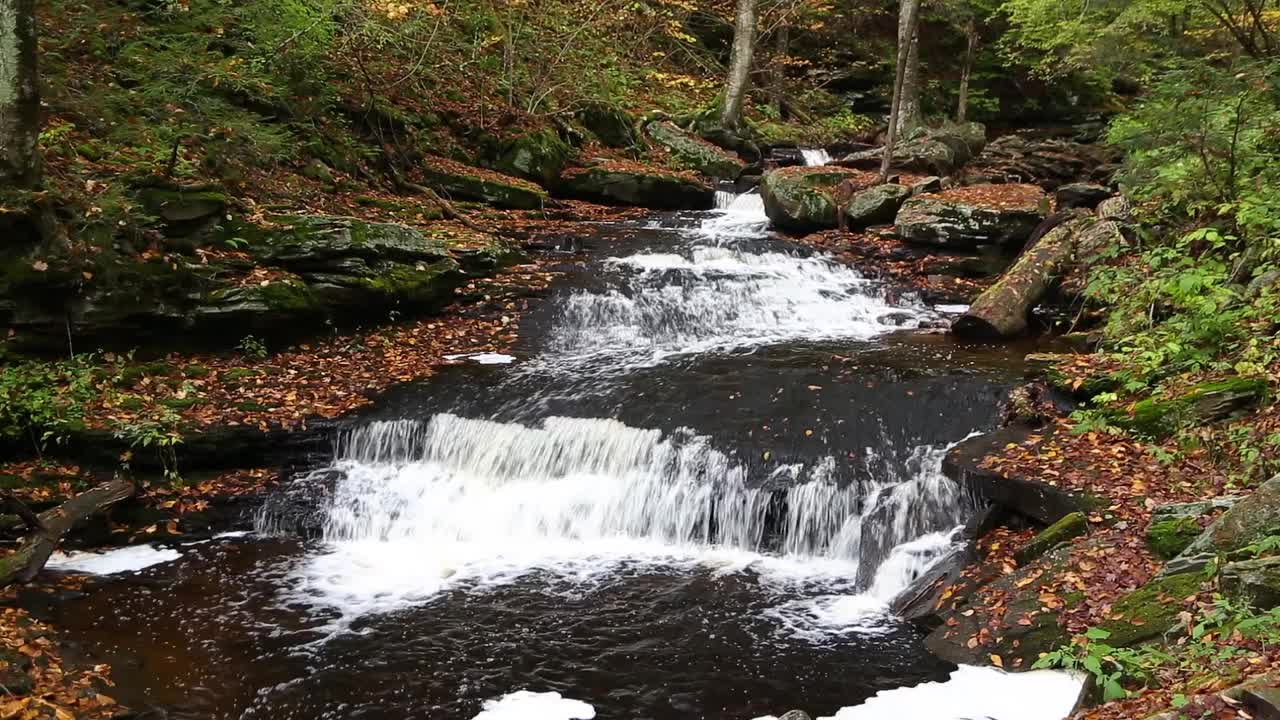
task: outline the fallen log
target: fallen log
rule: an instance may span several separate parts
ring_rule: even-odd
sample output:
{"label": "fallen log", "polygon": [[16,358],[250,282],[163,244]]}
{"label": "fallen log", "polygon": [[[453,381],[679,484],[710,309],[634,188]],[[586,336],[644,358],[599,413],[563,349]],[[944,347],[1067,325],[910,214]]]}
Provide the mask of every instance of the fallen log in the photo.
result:
{"label": "fallen log", "polygon": [[977,298],[966,313],[953,322],[951,331],[958,336],[977,339],[1002,339],[1018,336],[1027,331],[1029,311],[1042,298],[1075,255],[1077,235],[1086,230],[1094,221],[1087,219],[1075,219],[1055,227],[1029,248],[999,280]]}
{"label": "fallen log", "polygon": [[118,476],[112,480],[77,495],[57,507],[36,515],[27,510],[23,504],[11,496],[5,498],[9,505],[22,508],[18,512],[33,530],[13,554],[0,559],[0,588],[14,582],[29,582],[42,570],[64,535],[93,515],[106,510],[136,493],[136,487],[131,480]]}

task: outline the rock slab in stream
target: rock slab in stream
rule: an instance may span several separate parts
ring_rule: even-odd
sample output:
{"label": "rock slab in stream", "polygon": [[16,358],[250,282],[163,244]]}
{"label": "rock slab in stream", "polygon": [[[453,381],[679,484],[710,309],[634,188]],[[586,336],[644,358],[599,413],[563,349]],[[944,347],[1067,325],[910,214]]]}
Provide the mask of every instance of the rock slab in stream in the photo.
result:
{"label": "rock slab in stream", "polygon": [[1017,246],[1025,242],[1040,223],[1043,216],[1042,210],[1035,206],[1004,208],[993,208],[961,201],[951,200],[939,195],[921,195],[907,200],[896,217],[895,230],[904,241],[959,250],[971,250],[983,245]]}
{"label": "rock slab in stream", "polygon": [[998,453],[1011,443],[1020,443],[1026,439],[1027,431],[1010,428],[969,439],[957,445],[948,452],[943,461],[943,473],[966,490],[1002,508],[1046,526],[1051,525],[1076,512],[1087,512],[1094,504],[1091,500],[1048,484],[1005,476],[1000,472],[981,466],[987,457]]}
{"label": "rock slab in stream", "polygon": [[878,185],[872,173],[831,166],[781,168],[768,173],[763,177],[760,187],[766,213],[774,225],[782,229],[804,232],[837,228],[842,201],[847,224],[854,228],[892,221],[899,208],[911,193],[910,188],[895,184]]}
{"label": "rock slab in stream", "polygon": [[682,130],[670,121],[659,121],[648,124],[647,131],[651,138],[669,152],[679,165],[708,177],[723,180],[734,180],[741,174],[744,164],[735,156],[715,145]]}
{"label": "rock slab in stream", "polygon": [[567,171],[562,178],[560,190],[571,197],[609,204],[620,204],[664,210],[704,210],[714,207],[715,192],[711,186],[696,180],[663,172],[657,168],[646,169],[626,164],[603,163],[596,166]]}

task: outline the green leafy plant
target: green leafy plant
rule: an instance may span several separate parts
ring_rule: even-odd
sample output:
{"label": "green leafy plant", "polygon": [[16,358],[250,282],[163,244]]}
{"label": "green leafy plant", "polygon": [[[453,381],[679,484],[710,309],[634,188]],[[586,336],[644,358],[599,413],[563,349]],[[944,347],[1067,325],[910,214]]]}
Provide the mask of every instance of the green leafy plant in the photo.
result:
{"label": "green leafy plant", "polygon": [[42,453],[48,442],[63,443],[69,434],[84,427],[84,407],[96,394],[91,357],[83,356],[75,360],[58,362],[29,361],[6,365],[0,371],[0,435],[13,439],[27,438],[37,453]]}
{"label": "green leafy plant", "polygon": [[252,335],[246,335],[237,346],[237,350],[244,356],[259,359],[263,359],[267,357],[269,353],[267,346],[262,340]]}

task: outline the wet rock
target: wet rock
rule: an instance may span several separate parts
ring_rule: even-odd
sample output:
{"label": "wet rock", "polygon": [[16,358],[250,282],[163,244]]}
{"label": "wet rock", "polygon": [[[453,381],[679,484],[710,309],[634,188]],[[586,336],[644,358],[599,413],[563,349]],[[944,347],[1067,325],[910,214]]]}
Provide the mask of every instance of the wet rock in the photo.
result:
{"label": "wet rock", "polygon": [[[891,166],[898,169],[929,172],[938,175],[948,175],[973,158],[985,146],[985,127],[978,123],[966,123],[961,125],[938,128],[919,128],[895,144]],[[850,154],[836,163],[842,166],[869,169],[879,168],[883,158],[883,147]]]}
{"label": "wet rock", "polygon": [[943,471],[946,476],[968,491],[1011,512],[1046,526],[1051,525],[1076,512],[1088,512],[1095,504],[1092,500],[1044,483],[1008,477],[996,471],[981,466],[986,457],[1004,449],[1009,443],[1018,443],[1025,439],[1029,430],[1016,428],[1007,428],[988,434],[972,438],[957,445],[948,452],[943,461]]}
{"label": "wet rock", "polygon": [[656,168],[644,168],[630,164],[602,163],[596,166],[567,171],[562,179],[561,190],[569,196],[592,201],[671,210],[699,210],[713,208],[715,194],[713,188],[704,183],[668,173]]}
{"label": "wet rock", "polygon": [[830,166],[814,167],[793,167],[777,169],[766,174],[762,179],[760,187],[766,213],[775,226],[788,230],[805,231],[834,228],[838,225],[837,205],[834,194],[842,182],[866,182],[866,174],[858,171]]}
{"label": "wet rock", "polygon": [[1243,697],[1245,709],[1249,711],[1253,720],[1280,720],[1280,688],[1275,687],[1263,688],[1259,687],[1245,691]]}
{"label": "wet rock", "polygon": [[503,208],[520,209],[536,209],[543,206],[548,196],[544,189],[528,181],[481,168],[475,168],[441,158],[428,157],[424,162],[421,172],[427,184],[455,200],[474,200]]}
{"label": "wet rock", "polygon": [[1234,600],[1262,610],[1267,610],[1280,606],[1280,557],[1268,557],[1229,563],[1220,569],[1220,582],[1223,593]]}
{"label": "wet rock", "polygon": [[847,197],[844,202],[846,221],[851,227],[862,227],[891,221],[901,205],[910,194],[910,189],[896,184],[878,185],[871,173],[831,166],[782,168],[765,174],[760,185],[766,213],[776,227],[800,232],[836,228],[839,223],[838,204],[841,196]]}
{"label": "wet rock", "polygon": [[779,720],[812,720],[811,716],[805,712],[800,710],[793,710],[786,713],[779,718]]}
{"label": "wet rock", "polygon": [[1055,194],[1058,209],[1083,208],[1093,210],[1098,204],[1114,195],[1110,188],[1092,183],[1072,183],[1059,187]]}
{"label": "wet rock", "polygon": [[742,171],[744,164],[737,157],[706,141],[682,130],[670,121],[660,121],[648,124],[647,132],[657,143],[669,151],[675,160],[683,167],[711,178],[726,180],[735,180]]}
{"label": "wet rock", "polygon": [[962,580],[964,570],[978,560],[977,539],[992,529],[1000,518],[1000,513],[995,507],[989,505],[971,519],[966,525],[947,554],[937,560],[890,602],[890,609],[893,614],[909,622],[931,629],[941,624],[943,620],[939,612],[946,589]]}
{"label": "wet rock", "polygon": [[1068,515],[1039,533],[1015,552],[1014,558],[1019,565],[1025,565],[1054,549],[1069,542],[1073,539],[1085,535],[1088,531],[1087,518],[1082,512],[1075,512]]}
{"label": "wet rock", "polygon": [[982,245],[996,245],[1015,246],[1024,243],[1040,223],[1044,213],[1038,207],[1008,208],[991,208],[962,202],[950,201],[935,195],[922,195],[907,200],[898,213],[895,223],[896,233],[905,241],[962,250],[970,250]]}
{"label": "wet rock", "polygon": [[1146,531],[1147,544],[1156,556],[1164,560],[1175,557],[1188,547],[1204,530],[1202,520],[1215,511],[1228,509],[1241,499],[1236,497],[1223,497],[1206,501],[1191,503],[1165,505],[1154,508],[1151,520]]}
{"label": "wet rock", "polygon": [[[999,617],[989,617],[988,608],[972,606],[972,602],[981,602],[977,595],[980,582],[955,591],[944,614],[944,621],[927,636],[925,643],[930,652],[949,662],[968,665],[988,665],[992,654],[999,656],[1005,668],[1026,670],[1044,653],[1054,650],[1069,640],[1069,633],[1058,625],[1056,613],[1041,611],[1041,592],[1051,590],[1064,574],[1070,571],[1071,552],[1069,547],[1059,547],[1031,564],[992,580],[983,592],[1004,598],[1005,603],[995,610]],[[997,623],[1003,630],[999,635],[989,636],[989,623]],[[986,642],[974,642],[983,636]]]}

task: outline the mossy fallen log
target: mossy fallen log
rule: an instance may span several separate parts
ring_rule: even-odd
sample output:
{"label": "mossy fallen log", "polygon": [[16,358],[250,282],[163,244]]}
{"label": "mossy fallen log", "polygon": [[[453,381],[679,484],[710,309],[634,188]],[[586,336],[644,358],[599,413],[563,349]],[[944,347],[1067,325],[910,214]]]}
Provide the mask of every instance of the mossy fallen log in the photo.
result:
{"label": "mossy fallen log", "polygon": [[93,515],[106,510],[136,493],[136,486],[131,480],[118,476],[112,480],[99,485],[68,500],[61,505],[31,518],[28,513],[21,513],[32,527],[32,532],[14,553],[0,560],[0,588],[15,581],[28,583],[43,569],[49,558],[67,533]]}

